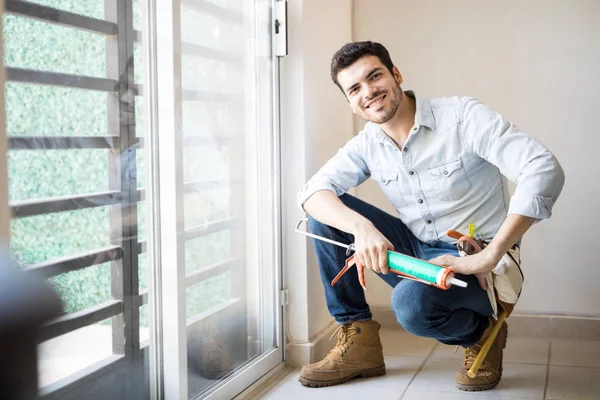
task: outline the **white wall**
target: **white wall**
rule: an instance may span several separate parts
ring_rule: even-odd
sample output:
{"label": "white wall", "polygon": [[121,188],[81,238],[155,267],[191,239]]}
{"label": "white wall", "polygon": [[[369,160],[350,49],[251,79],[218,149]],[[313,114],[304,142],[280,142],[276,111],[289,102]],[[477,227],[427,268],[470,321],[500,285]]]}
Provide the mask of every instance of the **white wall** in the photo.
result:
{"label": "white wall", "polygon": [[[10,222],[8,203],[8,186],[7,163],[6,150],[7,152],[7,139],[5,130],[4,81],[3,50],[3,41],[0,39],[0,245],[4,242],[8,242],[8,238]],[[2,32],[2,15],[4,8],[4,1],[0,0],[0,32]]]}
{"label": "white wall", "polygon": [[305,237],[293,232],[296,221],[305,215],[296,207],[296,194],[302,186],[354,133],[351,113],[342,95],[329,78],[329,68],[331,56],[342,44],[351,40],[351,14],[352,4],[350,0],[331,0],[324,2],[317,0],[288,0],[288,13],[289,55],[282,60],[282,96],[283,224],[284,262],[285,284],[289,291],[288,322],[288,340],[292,343],[306,343],[332,321],[326,306],[317,263],[312,245]]}
{"label": "white wall", "polygon": [[[526,283],[518,308],[519,312],[600,316],[600,291],[596,288],[600,278],[598,256],[595,251],[597,226],[600,221],[597,202],[600,197],[600,163],[598,155],[600,140],[596,119],[600,110],[600,0],[538,0],[497,2],[474,0],[439,1],[435,0],[354,0],[353,20],[354,40],[378,40],[387,47],[404,78],[403,89],[412,89],[425,96],[463,95],[476,96],[548,146],[558,157],[566,173],[566,184],[551,219],[534,226],[525,237],[523,244],[523,261]],[[382,282],[370,277],[369,303],[373,305],[389,305],[389,291]],[[380,205],[386,203],[374,185],[360,187],[357,194]]]}

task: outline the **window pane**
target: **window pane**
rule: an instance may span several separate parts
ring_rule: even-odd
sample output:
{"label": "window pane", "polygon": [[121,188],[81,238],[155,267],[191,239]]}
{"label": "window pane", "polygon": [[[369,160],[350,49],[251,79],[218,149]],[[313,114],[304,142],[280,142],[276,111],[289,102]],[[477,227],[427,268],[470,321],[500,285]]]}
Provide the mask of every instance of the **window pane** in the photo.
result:
{"label": "window pane", "polygon": [[110,262],[98,265],[92,266],[79,270],[59,275],[48,280],[64,302],[63,313],[65,314],[72,313],[89,308],[112,299],[111,292],[111,273]]}
{"label": "window pane", "polygon": [[191,318],[202,312],[206,311],[212,307],[222,304],[230,298],[231,274],[227,272],[212,278],[208,279],[195,285],[186,288],[186,318]]}
{"label": "window pane", "polygon": [[10,201],[37,199],[103,191],[109,190],[108,150],[10,150],[8,154],[9,188]]}
{"label": "window pane", "polygon": [[27,265],[42,262],[54,258],[91,250],[110,245],[109,236],[109,207],[94,208],[21,218],[13,220],[11,224],[11,248],[20,262]]}
{"label": "window pane", "polygon": [[211,180],[220,179],[227,179],[230,175],[230,167],[228,150],[226,146],[222,146],[215,141],[204,146],[199,146],[184,148],[183,152],[184,162],[184,182]]}
{"label": "window pane", "polygon": [[231,189],[228,181],[208,181],[208,185],[214,182],[213,188],[206,190],[198,190],[191,193],[187,193],[184,197],[184,206],[187,211],[184,223],[186,228],[200,226],[217,221],[220,221],[236,215],[231,215],[230,202],[230,197]]}
{"label": "window pane", "polygon": [[108,135],[107,118],[107,94],[93,91],[7,82],[5,87],[6,127],[8,135],[49,136],[103,136]]}
{"label": "window pane", "polygon": [[242,95],[243,79],[243,69],[242,58],[225,61],[214,60],[197,55],[192,55],[184,54],[182,57],[182,84],[184,89],[191,88],[195,90],[206,91],[212,93],[218,93],[229,94],[234,97]]}
{"label": "window pane", "polygon": [[105,36],[10,14],[4,14],[4,61],[6,66],[53,72],[101,77],[106,77],[106,40]]}
{"label": "window pane", "polygon": [[44,387],[69,376],[112,355],[112,339],[111,318],[96,324],[82,328],[50,340],[38,344],[38,368],[39,386]]}
{"label": "window pane", "polygon": [[104,19],[105,15],[104,2],[95,0],[27,0],[27,1],[54,8],[98,19]]}
{"label": "window pane", "polygon": [[223,231],[193,239],[187,241],[185,247],[185,255],[186,275],[190,275],[216,263],[225,261],[231,258],[230,243],[230,231]]}
{"label": "window pane", "polygon": [[232,23],[231,20],[220,18],[216,16],[200,12],[190,7],[183,6],[181,16],[181,41],[185,42],[202,45],[215,49],[234,53],[240,56],[244,53],[244,32],[242,23]]}
{"label": "window pane", "polygon": [[142,0],[133,0],[133,28],[140,31],[143,30],[143,5]]}

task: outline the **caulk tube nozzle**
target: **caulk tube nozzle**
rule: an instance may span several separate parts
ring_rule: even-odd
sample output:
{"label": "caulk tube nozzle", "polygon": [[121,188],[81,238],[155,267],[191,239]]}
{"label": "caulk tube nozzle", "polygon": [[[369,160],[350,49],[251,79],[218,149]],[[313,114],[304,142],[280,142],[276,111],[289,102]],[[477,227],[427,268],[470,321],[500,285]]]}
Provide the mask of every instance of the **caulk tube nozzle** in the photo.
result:
{"label": "caulk tube nozzle", "polygon": [[461,287],[466,288],[468,284],[467,283],[467,282],[460,280],[454,277],[449,277],[447,281],[447,284],[455,285]]}

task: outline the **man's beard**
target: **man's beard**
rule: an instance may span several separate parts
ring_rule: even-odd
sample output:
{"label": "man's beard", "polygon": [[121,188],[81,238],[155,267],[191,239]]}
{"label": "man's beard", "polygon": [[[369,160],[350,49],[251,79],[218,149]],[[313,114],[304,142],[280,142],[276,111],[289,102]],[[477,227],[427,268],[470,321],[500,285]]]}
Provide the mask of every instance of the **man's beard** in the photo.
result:
{"label": "man's beard", "polygon": [[383,124],[387,122],[394,117],[399,107],[401,99],[402,92],[399,86],[395,86],[392,90],[392,96],[390,100],[389,108],[383,110],[383,114],[378,112],[376,116],[372,118],[368,118],[369,121],[379,124]]}

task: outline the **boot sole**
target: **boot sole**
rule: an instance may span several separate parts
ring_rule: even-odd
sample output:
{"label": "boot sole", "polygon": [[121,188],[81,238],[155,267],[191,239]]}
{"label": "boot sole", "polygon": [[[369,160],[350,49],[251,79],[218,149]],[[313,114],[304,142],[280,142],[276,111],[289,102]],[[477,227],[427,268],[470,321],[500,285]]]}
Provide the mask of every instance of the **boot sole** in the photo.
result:
{"label": "boot sole", "polygon": [[309,387],[325,387],[337,385],[342,384],[351,380],[359,377],[366,378],[375,377],[385,375],[386,371],[385,364],[378,367],[364,370],[357,372],[346,377],[335,380],[327,381],[315,381],[311,380],[301,377],[297,380],[303,385]]}
{"label": "boot sole", "polygon": [[[485,391],[490,390],[496,387],[499,383],[502,377],[503,369],[503,360],[502,357],[500,363],[499,378],[495,381],[485,385],[465,385],[456,383],[456,388],[462,391],[471,392]],[[504,338],[503,349],[505,349],[507,341],[508,331],[507,324],[503,323],[501,330],[504,331]]]}

